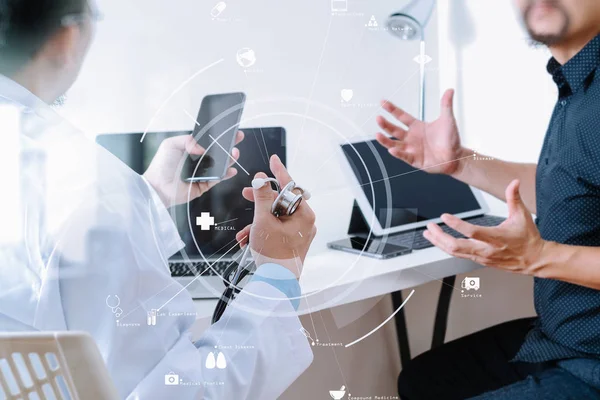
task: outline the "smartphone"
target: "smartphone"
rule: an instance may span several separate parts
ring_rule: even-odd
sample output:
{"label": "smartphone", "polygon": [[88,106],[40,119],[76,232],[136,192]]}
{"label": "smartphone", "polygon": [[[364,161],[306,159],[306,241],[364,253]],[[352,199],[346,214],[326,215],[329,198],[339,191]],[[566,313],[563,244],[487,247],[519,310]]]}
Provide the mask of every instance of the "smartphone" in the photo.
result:
{"label": "smartphone", "polygon": [[232,161],[231,153],[235,145],[236,137],[244,108],[246,97],[244,93],[226,93],[206,96],[202,102],[194,130],[192,134],[197,143],[207,151],[202,155],[188,155],[182,169],[182,179],[187,182],[213,181],[223,179]]}
{"label": "smartphone", "polygon": [[391,244],[375,238],[368,239],[355,236],[335,242],[329,243],[328,248],[358,254],[362,254],[369,257],[380,259],[388,259],[411,253],[412,249],[407,247]]}

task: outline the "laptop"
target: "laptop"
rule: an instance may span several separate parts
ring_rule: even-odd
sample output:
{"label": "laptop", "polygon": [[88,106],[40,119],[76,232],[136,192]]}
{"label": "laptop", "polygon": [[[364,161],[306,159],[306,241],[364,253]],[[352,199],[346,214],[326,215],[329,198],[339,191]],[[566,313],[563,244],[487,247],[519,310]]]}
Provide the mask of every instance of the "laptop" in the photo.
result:
{"label": "laptop", "polygon": [[447,175],[430,174],[425,171],[416,169],[389,154],[388,150],[373,140],[345,144],[341,146],[346,160],[346,166],[356,198],[356,202],[366,225],[358,236],[366,236],[370,227],[373,236],[384,237],[386,242],[418,250],[434,246],[421,235],[428,223],[438,223],[444,231],[457,238],[463,236],[442,223],[440,216],[445,213],[452,214],[472,224],[483,226],[496,226],[503,222],[504,218],[488,215],[489,208],[481,193],[476,189]]}
{"label": "laptop", "polygon": [[[238,167],[238,174],[232,179],[222,182],[201,197],[187,204],[174,207],[169,210],[186,247],[169,260],[172,276],[188,290],[195,299],[219,298],[225,288],[221,278],[226,268],[232,264],[239,249],[235,236],[237,232],[253,222],[254,204],[241,197],[242,188],[250,186],[254,175],[259,172],[269,173],[269,158],[275,153],[286,164],[286,131],[280,127],[270,128],[240,128],[245,134],[245,140],[237,146],[241,155],[238,161],[250,175]],[[139,143],[143,133],[98,135],[96,141],[139,174],[144,174],[163,140],[170,137],[180,135],[188,135],[192,131],[148,133],[143,142]]]}

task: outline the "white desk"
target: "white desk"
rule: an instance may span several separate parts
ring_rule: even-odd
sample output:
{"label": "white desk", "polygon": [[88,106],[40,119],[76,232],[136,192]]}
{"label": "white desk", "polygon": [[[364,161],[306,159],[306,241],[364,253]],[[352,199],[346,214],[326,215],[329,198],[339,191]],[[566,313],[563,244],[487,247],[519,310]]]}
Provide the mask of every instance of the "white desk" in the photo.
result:
{"label": "white desk", "polygon": [[[451,257],[436,248],[424,249],[393,259],[383,261],[332,250],[324,250],[307,258],[301,282],[302,291],[304,296],[299,311],[301,315],[378,296],[421,285],[434,280],[440,280],[446,277],[476,270],[482,266],[472,262]],[[199,300],[195,302],[200,324],[205,326],[206,320],[210,318],[217,300]]]}
{"label": "white desk", "polygon": [[[310,203],[317,216],[318,233],[311,247],[311,251],[306,260],[302,277],[300,281],[304,297],[299,310],[300,314],[305,314],[374,297],[417,286],[434,280],[471,271],[480,268],[478,264],[453,258],[436,248],[415,251],[411,254],[384,261],[328,249],[327,242],[347,237],[348,223],[353,208],[354,196],[350,188],[341,188],[329,194],[322,194],[317,190],[313,190],[313,196]],[[196,304],[198,320],[210,319],[217,300],[198,300]],[[328,171],[329,179],[333,181],[343,181],[344,175],[333,175],[333,171]],[[336,206],[332,207],[332,199],[336,199]]]}
{"label": "white desk", "polygon": [[[328,249],[327,242],[346,237],[349,218],[351,214],[354,200],[352,191],[348,189],[341,189],[334,192],[337,203],[335,207],[331,206],[332,195],[323,196],[313,195],[310,203],[317,216],[318,233],[311,247],[311,251],[306,260],[302,277],[300,282],[304,298],[301,303],[299,313],[306,314],[418,286],[431,281],[475,270],[482,266],[472,262],[454,258],[435,248],[417,250],[410,254],[384,261]],[[194,330],[198,334],[209,325],[211,316],[217,300],[197,300],[196,305],[198,323]]]}

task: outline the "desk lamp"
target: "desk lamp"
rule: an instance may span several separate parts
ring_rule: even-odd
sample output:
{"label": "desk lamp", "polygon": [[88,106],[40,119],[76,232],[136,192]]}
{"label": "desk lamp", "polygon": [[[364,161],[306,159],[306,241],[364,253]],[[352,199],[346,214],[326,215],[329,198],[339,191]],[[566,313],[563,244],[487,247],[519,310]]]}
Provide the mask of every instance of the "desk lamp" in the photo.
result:
{"label": "desk lamp", "polygon": [[425,29],[435,6],[437,0],[413,0],[401,10],[391,15],[386,22],[390,33],[404,41],[421,40],[421,46],[420,55],[415,59],[420,65],[420,106],[419,115],[421,120],[425,121],[425,64],[430,60],[425,53]]}

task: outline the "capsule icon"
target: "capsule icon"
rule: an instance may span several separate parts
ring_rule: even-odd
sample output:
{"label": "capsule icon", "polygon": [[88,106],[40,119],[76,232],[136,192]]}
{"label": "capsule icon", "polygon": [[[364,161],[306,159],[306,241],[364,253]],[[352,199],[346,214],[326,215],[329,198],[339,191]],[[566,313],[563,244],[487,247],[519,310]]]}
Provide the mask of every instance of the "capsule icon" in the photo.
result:
{"label": "capsule icon", "polygon": [[216,4],[211,11],[211,15],[213,18],[217,18],[225,10],[227,6],[225,2],[221,1]]}

